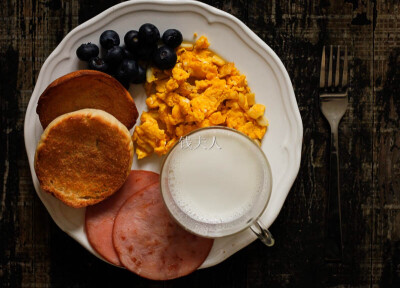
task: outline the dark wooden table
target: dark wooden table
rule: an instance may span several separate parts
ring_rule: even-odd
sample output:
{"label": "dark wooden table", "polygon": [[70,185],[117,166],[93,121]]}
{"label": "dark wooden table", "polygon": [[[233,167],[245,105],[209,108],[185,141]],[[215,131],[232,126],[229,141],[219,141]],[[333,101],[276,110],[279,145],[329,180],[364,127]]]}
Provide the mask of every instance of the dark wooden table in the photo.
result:
{"label": "dark wooden table", "polygon": [[[199,271],[178,280],[163,282],[153,282],[107,264],[90,254],[55,225],[34,191],[24,145],[23,130],[25,111],[41,67],[46,58],[71,29],[120,1],[92,0],[46,0],[40,1],[2,0],[0,4],[0,99],[1,107],[0,188],[0,287],[84,287],[88,286],[133,287],[400,287],[400,31],[400,2],[395,0],[289,1],[232,0],[228,1],[210,0],[205,2],[230,13],[239,18],[264,40],[281,58],[291,77],[304,125],[304,135],[301,167],[296,181],[278,218],[270,229],[278,241],[273,248],[267,248],[257,241],[215,267]],[[322,45],[348,45],[350,56],[350,76],[349,107],[340,125],[339,136],[344,244],[344,263],[325,263],[323,242],[326,219],[326,201],[329,165],[329,125],[320,113],[318,98],[319,70]]]}

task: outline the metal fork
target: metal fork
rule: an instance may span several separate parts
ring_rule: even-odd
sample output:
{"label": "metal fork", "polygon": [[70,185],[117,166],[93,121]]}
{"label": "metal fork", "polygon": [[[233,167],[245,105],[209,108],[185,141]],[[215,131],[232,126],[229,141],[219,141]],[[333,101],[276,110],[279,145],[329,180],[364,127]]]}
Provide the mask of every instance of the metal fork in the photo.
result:
{"label": "metal fork", "polygon": [[[340,196],[339,165],[338,128],[339,122],[345,113],[348,103],[348,68],[347,47],[345,45],[343,65],[341,67],[340,46],[337,47],[336,68],[333,63],[333,45],[330,46],[328,72],[328,76],[326,80],[326,71],[325,46],[323,47],[322,56],[320,78],[320,107],[323,114],[330,124],[331,132],[330,159],[330,173],[327,209],[327,220],[325,244],[325,258],[327,261],[338,262],[342,262],[343,252],[342,217],[341,218]],[[340,73],[342,69],[342,76],[340,80]]]}

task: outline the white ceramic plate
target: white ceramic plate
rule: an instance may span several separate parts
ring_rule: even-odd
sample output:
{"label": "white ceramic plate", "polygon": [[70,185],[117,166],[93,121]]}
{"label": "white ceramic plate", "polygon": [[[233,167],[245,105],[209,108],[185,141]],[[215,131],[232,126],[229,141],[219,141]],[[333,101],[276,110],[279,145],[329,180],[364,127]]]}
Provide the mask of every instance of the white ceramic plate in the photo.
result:
{"label": "white ceramic plate", "polygon": [[[135,1],[125,2],[115,6],[77,27],[66,36],[45,62],[41,70],[26,112],[24,132],[25,143],[34,185],[38,195],[53,219],[59,227],[93,254],[101,258],[91,247],[84,231],[84,209],[71,208],[41,190],[34,169],[34,157],[36,146],[43,131],[36,112],[36,108],[39,96],[52,81],[65,74],[83,68],[75,53],[80,44],[88,42],[98,43],[100,34],[105,30],[110,29],[117,31],[122,39],[126,32],[132,29],[137,30],[141,24],[149,22],[155,24],[161,32],[169,28],[175,28],[181,31],[186,41],[193,41],[193,34],[204,35],[208,37],[211,49],[229,61],[234,62],[240,71],[247,76],[249,86],[256,95],[256,101],[266,106],[265,114],[269,121],[270,125],[262,143],[262,148],[268,158],[271,165],[273,178],[273,190],[268,206],[261,219],[267,227],[271,225],[280,211],[299,170],[300,163],[303,128],[293,89],[288,74],[277,55],[254,33],[240,21],[231,15],[210,6],[198,2],[186,1],[167,1]],[[216,240],[212,249],[202,268],[218,264],[256,239],[252,231],[245,231],[236,235]],[[136,158],[131,168],[160,172],[161,157],[153,156],[138,162]],[[145,95],[142,86],[131,86],[130,90],[139,111],[146,110]]]}

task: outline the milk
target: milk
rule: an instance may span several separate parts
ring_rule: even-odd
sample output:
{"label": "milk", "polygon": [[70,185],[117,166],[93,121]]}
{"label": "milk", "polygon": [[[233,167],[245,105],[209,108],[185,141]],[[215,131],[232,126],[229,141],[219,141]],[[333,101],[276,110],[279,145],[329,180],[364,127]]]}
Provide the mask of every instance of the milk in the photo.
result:
{"label": "milk", "polygon": [[209,130],[205,129],[195,133],[189,140],[183,138],[169,156],[166,172],[168,189],[175,203],[184,214],[199,222],[211,224],[219,224],[230,223],[252,212],[251,210],[259,199],[265,185],[265,159],[260,149],[244,136],[229,130],[217,129]]}

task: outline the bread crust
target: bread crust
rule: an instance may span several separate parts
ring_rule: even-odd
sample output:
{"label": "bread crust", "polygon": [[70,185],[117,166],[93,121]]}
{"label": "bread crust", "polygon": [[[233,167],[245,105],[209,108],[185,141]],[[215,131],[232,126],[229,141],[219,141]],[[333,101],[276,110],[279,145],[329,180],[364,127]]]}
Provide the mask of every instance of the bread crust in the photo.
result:
{"label": "bread crust", "polygon": [[93,70],[78,70],[65,75],[53,81],[40,96],[36,110],[43,128],[45,129],[49,123],[59,116],[67,113],[86,108],[90,108],[103,110],[111,114],[115,117],[129,129],[134,126],[139,115],[135,104],[129,92],[113,77],[105,73]]}
{"label": "bread crust", "polygon": [[95,204],[115,193],[125,182],[130,172],[133,159],[133,145],[130,134],[125,126],[109,113],[95,109],[82,109],[58,117],[49,124],[43,133],[36,150],[35,159],[35,170],[41,187],[44,191],[53,195],[69,206],[77,208]]}

